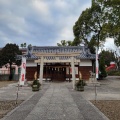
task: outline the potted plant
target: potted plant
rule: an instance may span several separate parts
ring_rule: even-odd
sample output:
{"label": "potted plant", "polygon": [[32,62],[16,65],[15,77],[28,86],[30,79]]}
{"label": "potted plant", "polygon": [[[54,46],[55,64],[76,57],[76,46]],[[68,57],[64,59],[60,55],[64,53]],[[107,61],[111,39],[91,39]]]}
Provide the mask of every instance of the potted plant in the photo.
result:
{"label": "potted plant", "polygon": [[31,86],[32,86],[32,91],[39,91],[40,89],[41,84],[40,83],[38,79],[37,81],[37,72],[35,72],[34,77],[35,78]]}
{"label": "potted plant", "polygon": [[40,89],[41,84],[40,84],[39,80],[34,80],[32,84],[32,91],[39,91]]}
{"label": "potted plant", "polygon": [[77,91],[84,91],[85,82],[84,81],[82,78],[82,75],[80,71],[79,72],[79,81],[77,83],[76,81],[75,88]]}

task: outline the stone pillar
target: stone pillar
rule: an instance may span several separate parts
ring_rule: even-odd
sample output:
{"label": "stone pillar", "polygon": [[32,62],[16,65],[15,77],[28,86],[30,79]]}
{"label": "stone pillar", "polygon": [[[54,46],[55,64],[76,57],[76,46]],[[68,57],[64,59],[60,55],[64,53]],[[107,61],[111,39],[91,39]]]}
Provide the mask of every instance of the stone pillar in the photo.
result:
{"label": "stone pillar", "polygon": [[42,84],[43,78],[43,62],[44,64],[43,59],[43,55],[41,58],[40,66],[40,70],[39,79],[41,84]]}
{"label": "stone pillar", "polygon": [[75,72],[74,61],[74,57],[71,57],[71,61],[72,71],[72,77],[73,89],[75,89]]}

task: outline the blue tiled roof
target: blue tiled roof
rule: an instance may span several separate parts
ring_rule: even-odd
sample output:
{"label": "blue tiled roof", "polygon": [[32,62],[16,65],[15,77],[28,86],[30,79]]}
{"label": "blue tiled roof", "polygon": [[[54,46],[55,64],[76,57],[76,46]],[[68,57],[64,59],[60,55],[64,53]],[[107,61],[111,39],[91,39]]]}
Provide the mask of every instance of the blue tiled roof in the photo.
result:
{"label": "blue tiled roof", "polygon": [[31,60],[34,59],[38,59],[40,58],[36,56],[32,53],[40,53],[38,52],[45,53],[63,53],[76,52],[80,52],[80,55],[76,57],[79,59],[95,59],[95,54],[91,54],[89,50],[86,46],[60,46],[62,47],[56,46],[32,46],[31,50],[29,51],[28,49],[27,54],[23,55],[24,56],[28,59],[30,60],[31,58]]}

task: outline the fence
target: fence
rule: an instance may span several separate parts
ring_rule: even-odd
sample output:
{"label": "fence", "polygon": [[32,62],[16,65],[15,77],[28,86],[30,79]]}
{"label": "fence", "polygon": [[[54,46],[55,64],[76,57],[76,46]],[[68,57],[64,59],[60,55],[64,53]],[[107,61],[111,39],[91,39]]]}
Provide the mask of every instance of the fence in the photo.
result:
{"label": "fence", "polygon": [[[9,69],[7,70],[3,69],[5,70],[1,69],[0,70],[0,81],[3,80],[9,80],[10,70]],[[20,75],[21,71],[21,68],[18,68],[18,70],[17,74],[14,73],[16,73],[14,68],[12,72],[13,76],[13,80],[19,80]]]}
{"label": "fence", "polygon": [[[9,75],[11,74],[0,74],[0,81],[5,80],[9,80]],[[21,75],[18,74],[14,74],[13,76],[13,80],[19,81],[17,80],[19,80],[19,76]]]}

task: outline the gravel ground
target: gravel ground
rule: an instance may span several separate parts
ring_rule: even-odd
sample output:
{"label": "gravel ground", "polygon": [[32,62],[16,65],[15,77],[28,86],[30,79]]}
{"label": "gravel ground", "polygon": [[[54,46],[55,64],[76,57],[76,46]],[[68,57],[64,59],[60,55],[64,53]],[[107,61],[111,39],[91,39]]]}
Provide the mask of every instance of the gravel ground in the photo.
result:
{"label": "gravel ground", "polygon": [[[16,105],[16,100],[3,100],[5,101],[0,101],[0,120],[2,118],[9,112],[15,108],[23,102],[23,100],[17,100],[17,104]],[[0,81],[0,88],[5,87],[6,87],[10,84],[18,82],[16,81],[2,81],[4,80]]]}
{"label": "gravel ground", "polygon": [[16,81],[2,81],[4,80],[0,81],[0,88],[8,86],[10,84],[18,82]]}
{"label": "gravel ground", "polygon": [[91,102],[106,116],[111,120],[120,120],[120,100],[98,100],[96,101],[89,101]]}
{"label": "gravel ground", "polygon": [[0,119],[4,117],[5,115],[16,107],[24,101],[21,100],[17,101],[17,105],[15,100],[11,100],[9,101],[0,101]]}

